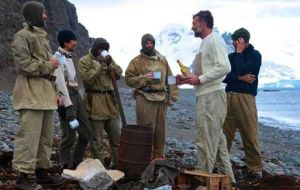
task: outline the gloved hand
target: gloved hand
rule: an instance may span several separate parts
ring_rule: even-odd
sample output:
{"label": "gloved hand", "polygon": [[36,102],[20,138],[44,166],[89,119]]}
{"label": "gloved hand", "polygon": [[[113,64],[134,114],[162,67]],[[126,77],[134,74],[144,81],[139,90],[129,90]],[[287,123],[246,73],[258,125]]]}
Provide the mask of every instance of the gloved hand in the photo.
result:
{"label": "gloved hand", "polygon": [[107,65],[108,67],[110,65],[112,61],[112,57],[109,55],[107,55],[104,59],[104,61]]}
{"label": "gloved hand", "polygon": [[75,119],[75,112],[74,107],[75,106],[71,105],[67,107],[66,110],[66,119],[67,121],[71,121]]}

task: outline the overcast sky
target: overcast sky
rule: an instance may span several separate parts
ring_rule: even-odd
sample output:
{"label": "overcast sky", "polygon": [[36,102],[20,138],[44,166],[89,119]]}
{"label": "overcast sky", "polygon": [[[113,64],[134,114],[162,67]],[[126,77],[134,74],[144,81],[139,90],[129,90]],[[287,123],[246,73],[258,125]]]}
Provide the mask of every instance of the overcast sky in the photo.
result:
{"label": "overcast sky", "polygon": [[[287,65],[294,69],[300,79],[300,38],[300,0],[294,0],[204,0],[104,0],[68,0],[76,6],[78,19],[87,29],[91,37],[105,37],[111,44],[111,52],[117,54],[118,46],[125,44],[140,44],[141,36],[145,33],[150,33],[157,35],[164,26],[171,24],[179,24],[184,25],[191,29],[192,15],[201,10],[210,10],[214,17],[215,25],[221,33],[226,32],[233,32],[236,28],[245,27],[250,31],[251,35],[250,41],[256,48],[262,52],[263,60]],[[138,54],[139,49],[135,50]]]}

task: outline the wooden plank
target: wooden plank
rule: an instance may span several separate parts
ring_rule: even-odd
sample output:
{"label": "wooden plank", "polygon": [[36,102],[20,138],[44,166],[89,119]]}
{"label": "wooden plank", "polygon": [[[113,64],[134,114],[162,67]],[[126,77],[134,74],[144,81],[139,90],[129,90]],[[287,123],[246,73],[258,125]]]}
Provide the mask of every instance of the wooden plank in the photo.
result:
{"label": "wooden plank", "polygon": [[220,178],[208,178],[208,182],[207,187],[208,190],[219,190],[220,189],[219,186],[220,182]]}
{"label": "wooden plank", "polygon": [[205,185],[207,188],[207,190],[231,190],[231,184],[230,177],[227,175],[219,174],[215,174],[197,170],[191,171],[185,170],[180,172],[175,181],[175,187],[179,186],[177,185],[182,185],[179,189],[179,187],[176,189],[184,190],[187,186],[184,185],[188,185],[192,188],[198,187],[200,185]]}
{"label": "wooden plank", "polygon": [[223,177],[221,179],[221,184],[220,182],[221,185],[220,190],[231,190],[231,186],[230,177],[228,176]]}
{"label": "wooden plank", "polygon": [[183,170],[185,171],[182,171],[182,173],[190,175],[200,176],[211,177],[220,177],[218,178],[222,177],[226,177],[227,175],[220,174],[210,173],[199,170],[195,170],[191,171],[187,170]]}

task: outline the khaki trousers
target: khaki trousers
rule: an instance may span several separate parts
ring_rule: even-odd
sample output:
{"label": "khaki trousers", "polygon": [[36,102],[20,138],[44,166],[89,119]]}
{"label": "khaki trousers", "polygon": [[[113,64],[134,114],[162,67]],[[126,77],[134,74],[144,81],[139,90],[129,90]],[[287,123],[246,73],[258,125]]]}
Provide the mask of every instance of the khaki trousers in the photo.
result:
{"label": "khaki trousers", "polygon": [[15,143],[14,154],[12,163],[14,168],[19,172],[30,173],[34,173],[35,169],[43,168],[47,170],[50,166],[50,159],[52,147],[52,140],[54,127],[53,122],[53,110],[29,110],[20,110],[19,113],[20,122],[15,138]]}
{"label": "khaki trousers", "polygon": [[[73,105],[76,116],[76,118],[79,122],[79,126],[74,129],[69,128],[69,123],[66,119],[65,114],[59,114],[60,120],[60,124],[62,132],[61,136],[60,153],[61,161],[63,165],[67,164],[69,167],[76,166],[82,162],[86,148],[90,139],[91,135],[91,130],[89,121],[87,113],[80,95],[78,93],[74,94],[70,93],[70,98]],[[78,134],[78,139],[77,136],[77,132]]]}
{"label": "khaki trousers", "polygon": [[226,93],[222,90],[217,91],[202,95],[197,96],[196,109],[196,132],[197,130],[196,140],[198,151],[198,161],[197,168],[204,171],[211,172],[213,171],[213,168],[217,159],[220,160],[224,170],[223,172],[231,177],[232,182],[235,182],[234,174],[233,173],[227,148],[226,138],[222,130],[222,126],[224,122],[226,115]]}
{"label": "khaki trousers", "polygon": [[165,102],[161,101],[157,102],[151,101],[146,100],[143,95],[137,95],[136,98],[136,109],[137,125],[140,126],[152,127],[154,129],[153,150],[153,157],[161,157],[165,156],[164,148],[165,146],[165,139],[166,123],[167,105]]}
{"label": "khaki trousers", "polygon": [[255,97],[249,94],[237,93],[227,93],[227,100],[228,104],[227,109],[228,110],[226,119],[223,128],[225,136],[226,134],[227,144],[228,150],[230,151],[237,129],[239,130],[242,140],[245,152],[246,162],[247,167],[249,172],[262,171],[263,166],[260,152],[258,132],[258,123],[257,110],[256,106]]}
{"label": "khaki trousers", "polygon": [[92,129],[92,136],[90,141],[91,151],[92,156],[94,159],[98,159],[103,163],[104,163],[103,152],[103,129],[104,129],[108,136],[109,143],[110,145],[111,159],[111,165],[117,164],[118,162],[118,152],[120,137],[120,123],[119,118],[111,118],[113,119],[103,120],[91,120],[90,118],[90,122]]}

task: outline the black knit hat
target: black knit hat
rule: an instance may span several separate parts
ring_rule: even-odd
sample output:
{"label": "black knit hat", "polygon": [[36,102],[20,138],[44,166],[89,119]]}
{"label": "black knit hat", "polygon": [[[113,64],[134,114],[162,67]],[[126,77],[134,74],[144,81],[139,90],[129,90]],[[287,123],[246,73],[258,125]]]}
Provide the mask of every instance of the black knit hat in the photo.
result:
{"label": "black knit hat", "polygon": [[30,1],[24,4],[22,9],[23,15],[27,23],[28,23],[31,25],[38,27],[45,27],[45,22],[43,18],[43,15],[45,8],[43,4],[39,2],[34,1]]}
{"label": "black knit hat", "polygon": [[59,43],[60,48],[61,47],[64,48],[64,43],[67,42],[71,41],[72,40],[77,40],[75,34],[70,30],[61,30],[58,34],[57,39]]}
{"label": "black knit hat", "polygon": [[98,55],[98,51],[99,49],[103,50],[107,50],[108,51],[110,47],[110,46],[106,39],[102,38],[96,38],[93,43],[91,50],[91,52],[93,55],[93,56],[97,57]]}
{"label": "black knit hat", "polygon": [[244,28],[240,28],[236,30],[231,36],[231,37],[233,41],[238,39],[239,38],[243,38],[246,43],[248,43],[250,38],[250,34],[248,30]]}

